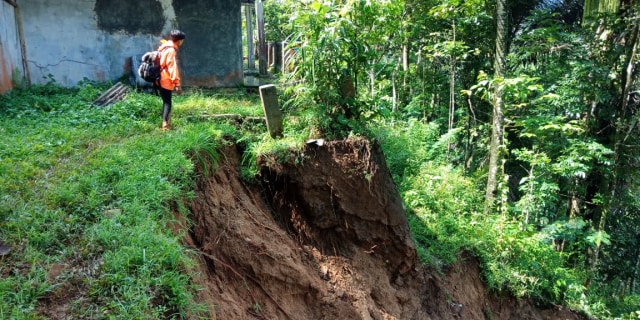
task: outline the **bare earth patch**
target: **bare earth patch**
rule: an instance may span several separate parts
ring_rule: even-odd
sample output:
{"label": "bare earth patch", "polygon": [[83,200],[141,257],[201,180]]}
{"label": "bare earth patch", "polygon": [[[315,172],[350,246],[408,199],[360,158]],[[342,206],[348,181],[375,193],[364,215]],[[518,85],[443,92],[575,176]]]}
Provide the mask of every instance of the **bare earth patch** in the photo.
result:
{"label": "bare earth patch", "polygon": [[233,147],[223,150],[223,162],[207,176],[203,167],[198,169],[202,177],[197,182],[194,200],[189,203],[192,225],[184,242],[200,252],[200,269],[195,278],[203,288],[199,298],[209,306],[212,318],[219,319],[582,319],[574,313],[562,309],[539,310],[529,303],[506,297],[496,297],[484,289],[477,259],[464,254],[459,262],[442,275],[421,266],[411,237],[400,197],[390,176],[380,146],[364,140],[326,142],[323,146],[307,145],[303,155],[292,155],[290,163],[280,164],[267,157],[260,159],[262,185],[248,185],[239,178],[240,152]]}

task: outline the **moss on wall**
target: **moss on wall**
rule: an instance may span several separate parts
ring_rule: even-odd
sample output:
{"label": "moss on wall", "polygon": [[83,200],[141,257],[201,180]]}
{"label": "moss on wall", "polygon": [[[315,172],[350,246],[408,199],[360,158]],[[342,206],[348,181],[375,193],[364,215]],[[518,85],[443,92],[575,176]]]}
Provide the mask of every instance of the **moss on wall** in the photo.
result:
{"label": "moss on wall", "polygon": [[160,34],[164,24],[164,19],[163,10],[160,2],[153,0],[119,1],[103,0],[97,0],[95,4],[95,10],[97,17],[98,28],[108,32],[116,32],[123,31],[130,34],[142,33],[155,34]]}

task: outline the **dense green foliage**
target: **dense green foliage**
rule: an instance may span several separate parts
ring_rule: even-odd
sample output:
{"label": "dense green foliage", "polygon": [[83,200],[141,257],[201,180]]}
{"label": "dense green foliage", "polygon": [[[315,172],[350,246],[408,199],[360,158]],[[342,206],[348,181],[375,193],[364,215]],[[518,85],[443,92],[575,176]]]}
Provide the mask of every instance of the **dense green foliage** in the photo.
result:
{"label": "dense green foliage", "polygon": [[[89,105],[103,87],[86,82],[71,90],[49,85],[16,90],[0,98],[0,241],[11,246],[12,254],[0,258],[0,318],[31,318],[46,293],[67,291],[79,293],[70,308],[77,318],[126,318],[206,316],[200,305],[193,304],[192,254],[167,227],[176,220],[169,208],[181,211],[180,199],[188,198],[194,180],[193,161],[216,162],[216,146],[230,139],[247,147],[245,175],[251,178],[255,154],[299,147],[305,138],[339,138],[362,134],[382,142],[390,169],[405,202],[410,224],[422,261],[436,269],[446,268],[464,250],[481,258],[485,280],[493,290],[530,298],[541,304],[564,304],[597,319],[640,319],[640,218],[638,80],[638,11],[634,1],[620,2],[631,6],[590,6],[584,16],[575,1],[508,1],[510,20],[505,77],[494,77],[495,3],[490,1],[344,0],[266,1],[267,34],[270,41],[287,40],[296,53],[292,71],[283,74],[283,81],[296,84],[284,90],[285,139],[273,141],[261,130],[201,120],[212,113],[260,114],[256,99],[235,94],[195,92],[176,99],[174,122],[178,130],[163,134],[158,128],[159,100],[138,92],[104,110]],[[504,139],[495,206],[490,214],[484,214],[487,167],[495,89],[500,88],[504,114]],[[60,265],[63,273],[52,273]]]}
{"label": "dense green foliage", "polygon": [[[356,0],[280,1],[267,2],[266,15],[287,24],[274,29],[271,40],[278,37],[298,40],[291,46],[297,51],[294,72],[285,74],[285,81],[301,83],[285,92],[292,112],[313,109],[318,119],[315,131],[335,138],[361,133],[382,140],[391,169],[409,209],[411,225],[424,261],[438,267],[451,263],[462,249],[473,252],[483,260],[486,280],[495,289],[530,297],[541,304],[556,303],[568,305],[596,318],[637,318],[640,281],[640,219],[638,95],[638,5],[635,1],[591,3],[583,15],[580,1],[506,1],[509,19],[504,76],[493,77],[496,47],[495,1]],[[503,113],[503,142],[497,150],[502,153],[493,214],[482,214],[492,127],[492,113],[498,97]]]}

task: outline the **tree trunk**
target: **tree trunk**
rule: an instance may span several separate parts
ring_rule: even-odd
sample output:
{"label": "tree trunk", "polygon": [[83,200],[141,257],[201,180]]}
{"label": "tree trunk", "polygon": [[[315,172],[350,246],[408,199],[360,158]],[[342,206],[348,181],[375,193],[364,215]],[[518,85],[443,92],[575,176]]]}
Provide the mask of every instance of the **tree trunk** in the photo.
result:
{"label": "tree trunk", "polygon": [[598,13],[614,13],[618,10],[619,4],[619,0],[585,0],[584,2],[583,17],[583,21],[589,18],[594,16]]}
{"label": "tree trunk", "polygon": [[630,285],[630,294],[632,295],[638,293],[637,287],[639,276],[640,278],[640,250],[639,250],[636,258],[635,269],[633,276],[633,278]]}
{"label": "tree trunk", "polygon": [[496,10],[496,49],[494,65],[495,73],[493,106],[492,119],[492,129],[490,146],[489,151],[489,163],[484,212],[487,214],[491,212],[495,201],[495,194],[497,189],[499,166],[502,166],[503,130],[504,114],[503,116],[502,80],[505,75],[505,63],[507,47],[507,36],[508,32],[507,25],[507,13],[506,0],[498,0]]}
{"label": "tree trunk", "polygon": [[[624,63],[621,67],[620,84],[620,96],[616,112],[616,117],[611,124],[615,129],[613,140],[613,152],[610,178],[603,184],[602,193],[607,196],[600,214],[594,215],[593,224],[598,232],[604,232],[610,214],[614,215],[613,219],[616,219],[615,215],[619,213],[624,205],[621,199],[624,190],[629,187],[628,172],[630,165],[627,159],[630,153],[626,141],[631,136],[637,122],[629,108],[629,102],[633,81],[633,75],[635,62],[634,58],[637,53],[639,25],[637,23],[630,28],[630,35],[621,41],[627,46]],[[591,14],[598,12],[607,12],[612,13],[617,11],[618,5],[617,1],[606,0],[601,2],[598,7],[585,7],[585,17],[588,17],[587,9],[592,10]],[[587,288],[597,272],[600,259],[601,243],[597,242],[592,254],[590,268],[591,274],[587,280]],[[599,30],[605,30],[605,25],[602,21]]]}
{"label": "tree trunk", "polygon": [[[450,70],[450,88],[449,107],[448,130],[449,132],[453,130],[454,125],[455,105],[455,73],[456,59],[455,54],[452,53],[450,59],[451,57]],[[453,31],[453,41],[454,47],[456,40],[456,25],[454,20],[452,27]]]}

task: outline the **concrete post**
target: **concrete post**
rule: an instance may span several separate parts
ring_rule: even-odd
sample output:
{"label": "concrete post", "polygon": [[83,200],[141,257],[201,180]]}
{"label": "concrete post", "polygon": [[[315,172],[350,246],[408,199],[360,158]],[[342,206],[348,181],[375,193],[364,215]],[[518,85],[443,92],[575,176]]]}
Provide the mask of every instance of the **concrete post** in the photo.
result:
{"label": "concrete post", "polygon": [[255,52],[253,38],[254,40],[253,13],[253,6],[245,6],[246,24],[247,34],[247,44],[248,50],[247,56],[248,70],[255,70]]}
{"label": "concrete post", "polygon": [[268,62],[267,59],[267,46],[265,38],[264,21],[264,17],[263,0],[256,0],[256,13],[258,33],[258,47],[259,69],[259,75],[267,75]]}
{"label": "concrete post", "polygon": [[274,42],[273,45],[273,59],[272,64],[273,72],[276,73],[281,71],[282,65],[283,43],[281,42]]}
{"label": "concrete post", "polygon": [[267,41],[267,65],[268,67],[272,67],[274,63],[274,43],[273,41],[269,41],[268,43]]}
{"label": "concrete post", "polygon": [[267,85],[263,85],[259,87],[259,91],[266,120],[266,124],[269,131],[271,137],[275,139],[275,138],[282,137],[283,133],[283,116],[279,106],[277,94],[276,86],[272,84]]}

